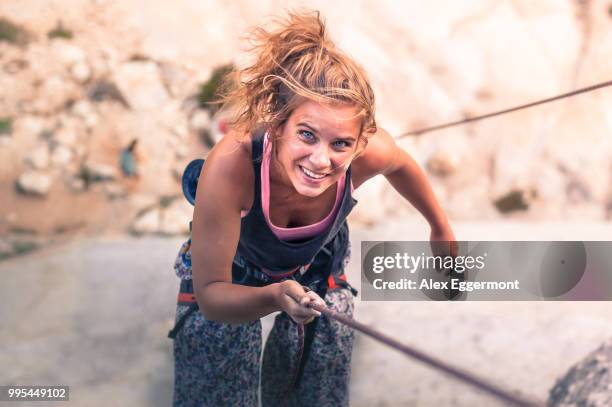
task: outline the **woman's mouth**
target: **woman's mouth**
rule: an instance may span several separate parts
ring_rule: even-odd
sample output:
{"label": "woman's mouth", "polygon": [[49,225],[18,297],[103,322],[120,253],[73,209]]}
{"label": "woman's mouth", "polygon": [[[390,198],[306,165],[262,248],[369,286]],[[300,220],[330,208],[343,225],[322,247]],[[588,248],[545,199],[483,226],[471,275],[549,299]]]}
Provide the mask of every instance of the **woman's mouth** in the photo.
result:
{"label": "woman's mouth", "polygon": [[298,166],[303,174],[308,178],[312,180],[320,180],[324,178],[330,174],[328,174],[315,172],[307,169],[300,165],[298,165]]}

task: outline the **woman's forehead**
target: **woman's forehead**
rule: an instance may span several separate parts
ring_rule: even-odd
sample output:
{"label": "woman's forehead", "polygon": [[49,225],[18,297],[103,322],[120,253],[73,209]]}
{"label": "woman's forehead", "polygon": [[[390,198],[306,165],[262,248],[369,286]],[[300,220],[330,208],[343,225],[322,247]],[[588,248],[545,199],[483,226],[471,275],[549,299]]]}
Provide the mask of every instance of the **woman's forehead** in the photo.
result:
{"label": "woman's forehead", "polygon": [[304,122],[315,129],[322,131],[327,130],[343,131],[352,135],[360,131],[362,118],[359,110],[355,105],[341,104],[320,103],[312,101],[306,101],[296,108],[292,114],[291,121],[295,124]]}

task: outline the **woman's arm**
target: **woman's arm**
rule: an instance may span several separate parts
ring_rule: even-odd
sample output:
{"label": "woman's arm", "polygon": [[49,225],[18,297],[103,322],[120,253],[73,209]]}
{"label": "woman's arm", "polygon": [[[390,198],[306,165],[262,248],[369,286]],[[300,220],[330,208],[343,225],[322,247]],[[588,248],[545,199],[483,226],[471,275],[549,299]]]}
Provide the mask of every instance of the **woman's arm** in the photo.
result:
{"label": "woman's arm", "polygon": [[252,203],[253,175],[250,151],[232,134],[227,134],[213,149],[208,157],[199,179],[192,225],[192,268],[195,297],[202,313],[207,319],[235,323],[252,321],[278,310],[284,310],[298,322],[307,322],[320,313],[305,306],[314,297],[310,294],[305,293],[301,286],[293,281],[273,284],[263,287],[251,287],[233,284],[231,275],[232,265],[240,234],[240,210]]}
{"label": "woman's arm", "polygon": [[380,130],[371,138],[364,152],[355,162],[358,166],[359,178],[357,182],[362,183],[367,179],[379,174],[384,175],[393,187],[423,215],[431,227],[431,239],[453,241],[455,238],[445,213],[439,204],[425,175],[418,165],[407,152],[400,148],[386,131]]}

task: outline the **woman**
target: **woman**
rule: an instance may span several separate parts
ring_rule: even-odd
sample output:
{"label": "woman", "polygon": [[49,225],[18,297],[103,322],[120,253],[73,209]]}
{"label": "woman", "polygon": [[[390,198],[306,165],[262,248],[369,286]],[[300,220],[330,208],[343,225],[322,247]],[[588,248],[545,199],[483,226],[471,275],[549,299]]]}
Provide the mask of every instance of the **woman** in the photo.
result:
{"label": "woman", "polygon": [[225,96],[226,106],[236,112],[231,131],[211,150],[200,176],[192,226],[192,239],[183,246],[175,268],[182,279],[174,338],[175,370],[174,406],[257,406],[260,369],[261,337],[260,318],[279,310],[261,362],[261,401],[264,406],[306,405],[327,406],[348,405],[348,387],[353,331],[320,315],[308,305],[315,302],[352,316],[354,291],[347,281],[343,271],[349,255],[347,216],[356,203],[351,192],[373,176],[383,174],[396,190],[421,212],[431,226],[431,240],[455,241],[453,233],[424,175],[408,154],[399,148],[384,130],[377,128],[374,116],[374,95],[363,69],[334,46],[328,38],[319,14],[290,15],[275,31],[255,30],[255,63],[236,73],[238,79],[231,82],[236,84]]}

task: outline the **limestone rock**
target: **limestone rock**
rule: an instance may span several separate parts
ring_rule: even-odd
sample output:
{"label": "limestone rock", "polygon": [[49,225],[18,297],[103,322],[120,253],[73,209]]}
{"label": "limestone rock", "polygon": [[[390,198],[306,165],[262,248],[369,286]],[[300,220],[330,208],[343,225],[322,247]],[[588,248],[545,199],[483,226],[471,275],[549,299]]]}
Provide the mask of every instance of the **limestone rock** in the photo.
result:
{"label": "limestone rock", "polygon": [[129,202],[132,207],[139,211],[146,210],[156,206],[159,201],[157,197],[153,195],[138,193],[134,193],[129,196]]}
{"label": "limestone rock", "polygon": [[14,131],[15,137],[20,139],[27,138],[36,137],[42,133],[45,129],[48,123],[44,118],[38,116],[30,115],[22,115],[24,116],[17,117],[14,124]]}
{"label": "limestone rock", "polygon": [[152,110],[160,108],[168,101],[168,95],[161,81],[159,72],[156,63],[149,61],[137,61],[126,63],[119,67],[115,73],[115,83],[131,108],[137,110]]}
{"label": "limestone rock", "polygon": [[566,407],[575,406],[604,407],[612,405],[612,340],[609,340],[570,369],[562,378],[558,379],[556,383],[550,392],[548,403],[549,407]]}
{"label": "limestone rock", "polygon": [[455,172],[459,165],[459,158],[456,154],[451,151],[447,150],[439,150],[431,156],[427,163],[427,168],[434,174],[441,176],[446,176],[451,174]]}
{"label": "limestone rock", "polygon": [[189,91],[190,78],[187,72],[180,67],[168,62],[162,62],[160,65],[160,72],[162,80],[166,87],[174,97],[180,96]]}
{"label": "limestone rock", "polygon": [[210,113],[206,110],[199,109],[194,112],[190,118],[189,122],[190,126],[193,130],[198,131],[210,128],[211,124],[211,120]]}
{"label": "limestone rock", "polygon": [[72,105],[71,110],[71,114],[81,119],[86,128],[89,129],[93,128],[98,122],[98,116],[94,108],[90,102],[86,99],[82,99]]}
{"label": "limestone rock", "polygon": [[20,192],[31,195],[42,196],[46,196],[51,188],[52,182],[51,176],[47,173],[36,171],[29,171],[22,174],[17,181],[17,187]]}
{"label": "limestone rock", "polygon": [[77,62],[70,68],[70,72],[73,79],[79,83],[84,83],[88,81],[91,77],[92,73],[91,74],[91,69],[87,63],[83,62]]}
{"label": "limestone rock", "polygon": [[128,193],[125,187],[117,183],[112,182],[104,184],[104,191],[107,197],[111,200],[121,199],[127,197]]}
{"label": "limestone rock", "polygon": [[75,84],[65,80],[61,75],[51,75],[44,81],[26,108],[27,111],[40,114],[51,114],[61,110],[69,101],[77,99],[79,92]]}
{"label": "limestone rock", "polygon": [[33,150],[27,155],[26,160],[34,169],[39,170],[43,170],[48,168],[50,160],[49,149],[46,143],[41,145],[40,145]]}
{"label": "limestone rock", "polygon": [[78,177],[70,177],[66,182],[66,183],[70,189],[72,191],[76,193],[82,192],[85,190],[86,186],[85,182],[82,178]]}
{"label": "limestone rock", "polygon": [[161,222],[160,233],[167,235],[181,235],[189,233],[189,222],[191,221],[193,214],[193,208],[188,204],[186,200],[180,198],[173,201],[171,205],[163,210],[161,218]]}
{"label": "limestone rock", "polygon": [[134,222],[131,227],[131,232],[138,235],[158,233],[160,229],[160,225],[161,213],[159,208],[154,208],[144,213],[137,218]]}
{"label": "limestone rock", "polygon": [[69,164],[72,159],[73,155],[72,151],[64,145],[57,145],[53,150],[51,154],[51,161],[53,165],[60,168],[64,168]]}
{"label": "limestone rock", "polygon": [[118,172],[116,168],[110,165],[91,162],[85,163],[85,170],[87,174],[91,181],[106,181],[115,180],[118,176]]}
{"label": "limestone rock", "polygon": [[71,107],[71,111],[73,115],[81,118],[85,118],[91,114],[95,112],[92,105],[89,101],[85,99],[81,99],[73,104]]}
{"label": "limestone rock", "polygon": [[53,140],[57,143],[62,145],[71,147],[75,145],[78,139],[78,135],[76,129],[71,126],[63,126],[56,131],[53,135]]}
{"label": "limestone rock", "polygon": [[189,153],[189,149],[186,145],[182,144],[177,144],[174,148],[175,154],[178,159],[181,159],[186,157]]}
{"label": "limestone rock", "polygon": [[66,40],[60,39],[54,39],[51,43],[51,50],[54,56],[60,60],[65,66],[71,66],[77,63],[81,63],[85,60],[86,56],[85,52],[82,49]]}

